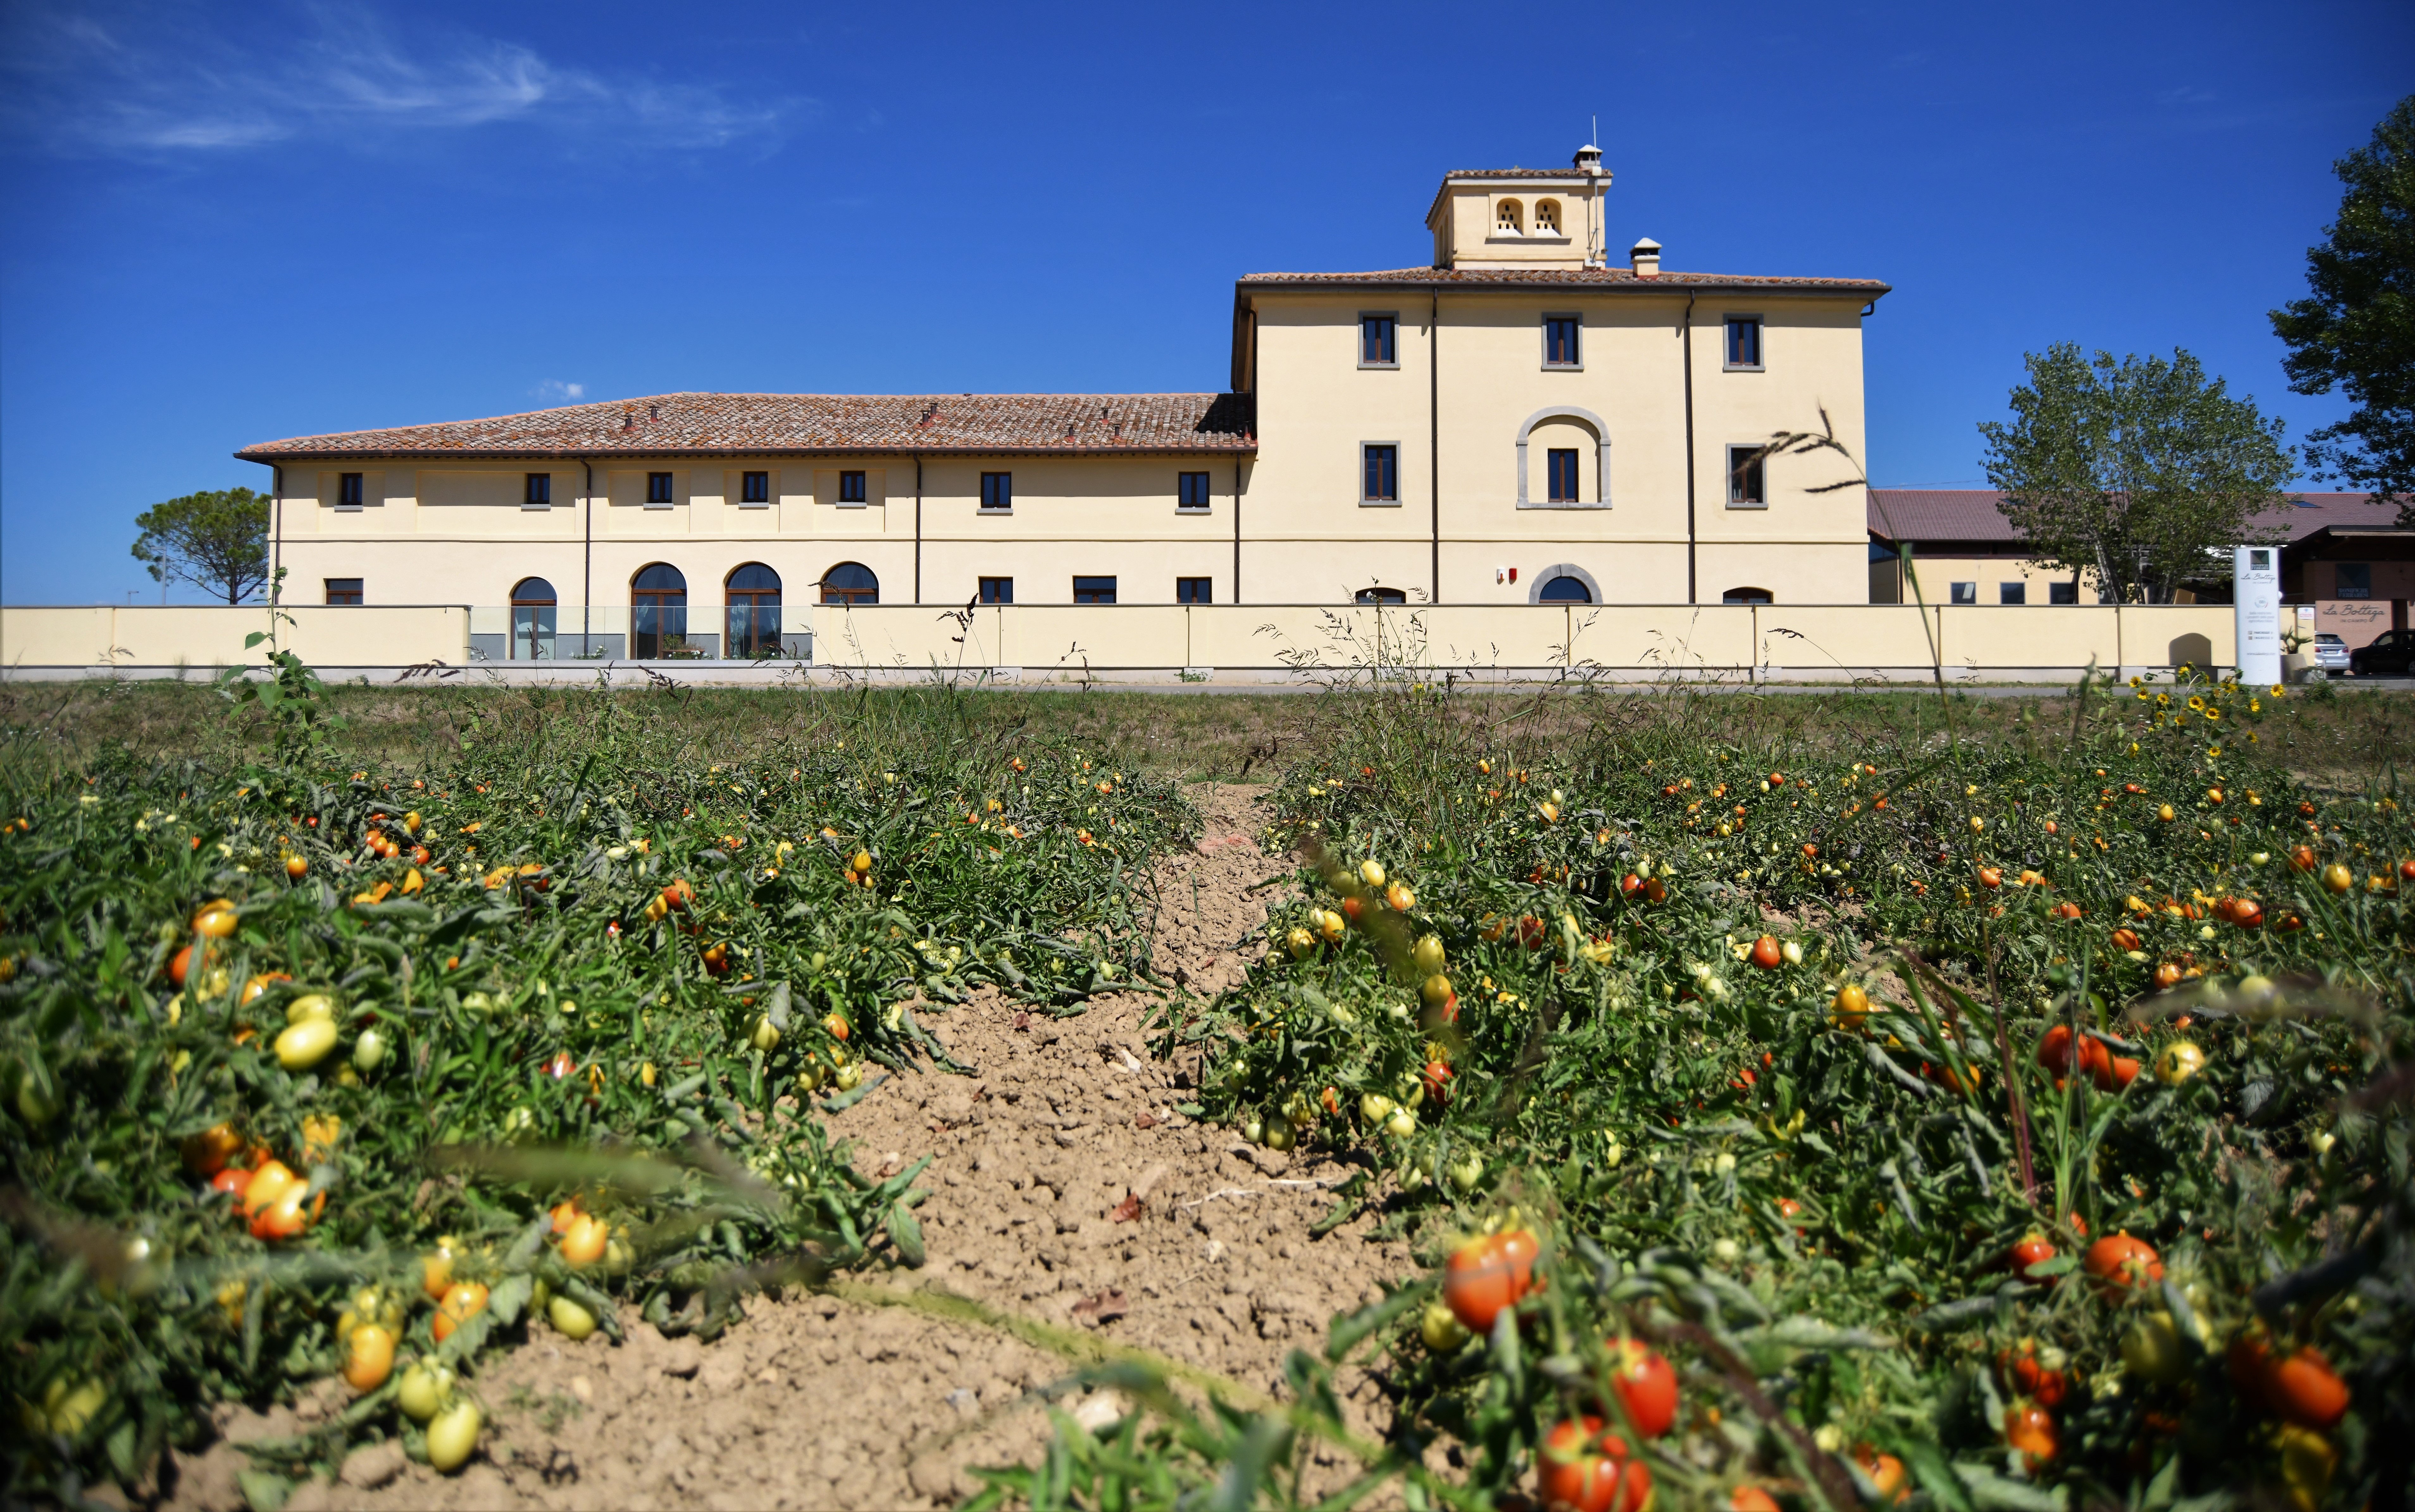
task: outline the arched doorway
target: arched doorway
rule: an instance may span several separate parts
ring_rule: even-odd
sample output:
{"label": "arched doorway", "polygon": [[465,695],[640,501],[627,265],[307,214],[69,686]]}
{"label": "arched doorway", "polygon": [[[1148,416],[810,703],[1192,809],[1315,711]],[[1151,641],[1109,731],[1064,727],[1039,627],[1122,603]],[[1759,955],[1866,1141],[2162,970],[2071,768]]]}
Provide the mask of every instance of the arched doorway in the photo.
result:
{"label": "arched doorway", "polygon": [[654,660],[683,653],[686,647],[686,588],[683,576],[675,568],[661,562],[643,567],[632,579],[631,656],[638,660]]}
{"label": "arched doorway", "polygon": [[752,659],[779,653],[782,646],[781,580],[776,572],[760,562],[748,562],[729,573],[725,584],[727,642],[724,655],[730,659]]}
{"label": "arched doorway", "polygon": [[878,601],[878,584],[876,575],[861,563],[847,561],[831,567],[820,580],[820,603],[827,605],[877,605]]}
{"label": "arched doorway", "polygon": [[1583,581],[1572,576],[1564,574],[1554,576],[1541,584],[1535,601],[1538,603],[1567,603],[1588,604],[1594,602],[1591,591]]}
{"label": "arched doorway", "polygon": [[555,659],[557,593],[550,582],[541,577],[530,576],[519,581],[510,591],[511,634],[508,653],[510,659],[548,660]]}

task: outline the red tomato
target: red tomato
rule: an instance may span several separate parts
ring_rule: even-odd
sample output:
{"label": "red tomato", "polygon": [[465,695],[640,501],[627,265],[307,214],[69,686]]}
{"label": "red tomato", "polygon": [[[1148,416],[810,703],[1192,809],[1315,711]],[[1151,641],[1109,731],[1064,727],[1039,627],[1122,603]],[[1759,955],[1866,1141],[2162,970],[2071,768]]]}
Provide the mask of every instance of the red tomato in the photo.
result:
{"label": "red tomato", "polygon": [[1542,949],[1548,940],[1547,927],[1542,920],[1531,915],[1521,917],[1518,925],[1518,942],[1529,951]]}
{"label": "red tomato", "polygon": [[547,1065],[546,1071],[556,1079],[562,1079],[568,1077],[575,1068],[572,1059],[565,1051],[558,1051]]}
{"label": "red tomato", "polygon": [[2052,1409],[2060,1406],[2067,1396],[2068,1380],[2062,1370],[2050,1368],[2040,1360],[2036,1340],[2025,1338],[2013,1348],[1999,1352],[1998,1361],[2004,1379],[2017,1395],[2032,1398],[2043,1407]]}
{"label": "red tomato", "polygon": [[186,984],[195,949],[194,945],[187,945],[179,950],[172,958],[168,969],[170,980],[176,987],[181,988]]}
{"label": "red tomato", "polygon": [[2137,934],[2125,927],[2115,930],[2111,936],[2111,943],[2118,949],[2127,951],[2139,951],[2142,947],[2142,941]]}
{"label": "red tomato", "polygon": [[1533,1265],[1539,1253],[1539,1245],[1532,1232],[1523,1228],[1503,1232],[1496,1238],[1497,1250],[1510,1265],[1514,1302],[1534,1289]]}
{"label": "red tomato", "polygon": [[1516,1301],[1511,1262],[1501,1251],[1500,1238],[1489,1235],[1472,1239],[1460,1247],[1447,1262],[1442,1292],[1444,1301],[1462,1326],[1478,1335],[1489,1334],[1497,1316]]}
{"label": "red tomato", "polygon": [[2238,927],[2243,929],[2253,929],[2260,927],[2263,921],[2263,914],[2260,905],[2253,899],[2237,900],[2232,911],[2231,921]]}
{"label": "red tomato", "polygon": [[[2289,858],[2291,866],[2297,871],[2309,872],[2315,870],[2316,861],[2315,854],[2311,847],[2302,845],[2292,848]],[[2305,806],[2302,805],[2302,813]]]}
{"label": "red tomato", "polygon": [[[2029,1267],[2054,1259],[2059,1251],[2042,1235],[2032,1232],[2011,1247],[2008,1257],[2011,1267],[2017,1275],[2025,1275]],[[2057,1278],[2048,1278],[2046,1284],[2052,1285]]]}
{"label": "red tomato", "polygon": [[2349,1404],[2350,1391],[2319,1353],[2309,1345],[2271,1365],[2264,1377],[2264,1399],[2278,1417],[2303,1428],[2329,1430],[2342,1419]]}
{"label": "red tomato", "polygon": [[1438,1108],[1448,1103],[1449,1085],[1453,1077],[1453,1070],[1447,1062],[1436,1060],[1428,1062],[1422,1072],[1422,1081],[1426,1095]]}
{"label": "red tomato", "polygon": [[210,1185],[214,1190],[234,1196],[240,1202],[253,1177],[253,1173],[248,1169],[237,1167],[228,1167],[221,1170],[211,1178]]}
{"label": "red tomato", "polygon": [[673,881],[663,889],[660,894],[668,908],[673,911],[684,911],[695,897],[695,891],[684,877],[675,877]]}
{"label": "red tomato", "polygon": [[1588,1416],[1562,1422],[1551,1430],[1538,1458],[1538,1492],[1546,1507],[1572,1512],[1643,1512],[1652,1503],[1652,1484],[1648,1468],[1639,1460],[1630,1460],[1626,1440],[1605,1430],[1599,1417]]}
{"label": "red tomato", "polygon": [[1643,884],[1638,876],[1630,873],[1623,876],[1619,884],[1621,895],[1630,897],[1642,888]]}
{"label": "red tomato", "polygon": [[1764,934],[1757,938],[1751,948],[1749,959],[1754,966],[1764,970],[1777,969],[1782,963],[1783,958],[1779,942],[1772,936]]}
{"label": "red tomato", "polygon": [[1656,904],[1665,901],[1667,894],[1666,889],[1661,879],[1655,876],[1644,884],[1643,892],[1647,901]]}
{"label": "red tomato", "polygon": [[2082,1267],[2108,1297],[2142,1292],[2164,1278],[2164,1268],[2154,1248],[2122,1232],[2095,1240],[2083,1254]]}
{"label": "red tomato", "polygon": [[2008,1445],[2027,1456],[2033,1469],[2053,1460],[2059,1447],[2054,1421],[2045,1408],[2034,1404],[2017,1404],[2007,1410],[2004,1422],[2005,1440]]}
{"label": "red tomato", "polygon": [[1620,1339],[1612,1346],[1612,1384],[1634,1430],[1646,1439],[1661,1437],[1673,1427],[1679,1410],[1676,1374],[1667,1359],[1634,1339]]}
{"label": "red tomato", "polygon": [[2002,879],[2001,869],[1993,867],[1981,867],[1977,873],[1977,877],[1983,887],[1992,890],[2000,887]]}
{"label": "red tomato", "polygon": [[1365,907],[1363,901],[1357,896],[1346,896],[1341,900],[1340,910],[1354,926],[1361,921]]}

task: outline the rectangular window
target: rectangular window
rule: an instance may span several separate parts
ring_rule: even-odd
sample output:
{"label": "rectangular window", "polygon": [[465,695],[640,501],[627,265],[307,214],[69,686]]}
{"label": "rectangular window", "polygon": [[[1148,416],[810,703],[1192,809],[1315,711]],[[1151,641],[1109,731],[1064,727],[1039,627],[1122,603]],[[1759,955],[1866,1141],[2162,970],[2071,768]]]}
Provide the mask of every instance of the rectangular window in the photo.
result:
{"label": "rectangular window", "polygon": [[550,507],[550,473],[532,472],[525,475],[524,508]]}
{"label": "rectangular window", "polygon": [[2069,582],[2056,582],[2048,584],[2049,605],[2075,606],[2078,603],[2077,583]]}
{"label": "rectangular window", "polygon": [[1204,510],[1209,507],[1209,474],[1205,472],[1184,472],[1178,473],[1178,508]]}
{"label": "rectangular window", "polygon": [[346,472],[339,474],[337,502],[337,508],[358,509],[364,505],[363,474],[358,472]]}
{"label": "rectangular window", "polygon": [[1548,502],[1563,503],[1579,502],[1579,450],[1554,448],[1548,451]]}
{"label": "rectangular window", "polygon": [[2372,595],[2370,562],[2340,562],[2335,565],[2335,596],[2342,599],[2369,599]]}
{"label": "rectangular window", "polygon": [[1951,582],[1949,589],[1949,601],[1955,605],[1976,605],[1976,582]]}
{"label": "rectangular window", "polygon": [[1204,576],[1194,577],[1177,577],[1177,601],[1182,605],[1204,605],[1212,603],[1212,578]]}
{"label": "rectangular window", "polygon": [[1078,605],[1114,605],[1117,601],[1117,578],[1111,576],[1075,576],[1072,580],[1074,602]]}
{"label": "rectangular window", "polygon": [[1762,322],[1759,317],[1732,317],[1727,318],[1725,323],[1726,352],[1724,367],[1729,369],[1759,370],[1763,367],[1762,345]]}
{"label": "rectangular window", "polygon": [[647,474],[647,487],[646,502],[650,505],[668,505],[675,502],[673,474],[668,472],[652,472]]}
{"label": "rectangular window", "polygon": [[1397,367],[1397,316],[1390,314],[1365,314],[1360,317],[1360,342],[1359,366],[1363,367]]}
{"label": "rectangular window", "polygon": [[1544,365],[1550,367],[1576,367],[1581,366],[1579,337],[1581,320],[1573,315],[1544,316],[1543,326],[1545,349]]}
{"label": "rectangular window", "polygon": [[982,472],[981,479],[981,509],[987,511],[1011,511],[1012,501],[1011,472]]}
{"label": "rectangular window", "polygon": [[842,504],[862,504],[867,502],[866,473],[861,471],[844,471],[839,473],[838,502]]}
{"label": "rectangular window", "polygon": [[743,472],[742,475],[741,504],[757,505],[770,503],[770,487],[768,472]]}
{"label": "rectangular window", "polygon": [[2026,584],[2021,582],[2000,583],[2000,604],[2006,606],[2021,606],[2026,604]]}
{"label": "rectangular window", "polygon": [[979,602],[984,605],[1010,605],[1013,603],[1013,579],[1010,576],[981,576],[979,580]]}
{"label": "rectangular window", "polygon": [[1732,446],[1728,448],[1729,507],[1764,508],[1767,503],[1763,457],[1760,447]]}
{"label": "rectangular window", "polygon": [[1363,447],[1363,482],[1362,502],[1370,503],[1393,503],[1398,502],[1398,447],[1394,443],[1368,444]]}
{"label": "rectangular window", "polygon": [[363,579],[358,577],[338,578],[324,578],[324,603],[332,606],[360,606],[363,603]]}

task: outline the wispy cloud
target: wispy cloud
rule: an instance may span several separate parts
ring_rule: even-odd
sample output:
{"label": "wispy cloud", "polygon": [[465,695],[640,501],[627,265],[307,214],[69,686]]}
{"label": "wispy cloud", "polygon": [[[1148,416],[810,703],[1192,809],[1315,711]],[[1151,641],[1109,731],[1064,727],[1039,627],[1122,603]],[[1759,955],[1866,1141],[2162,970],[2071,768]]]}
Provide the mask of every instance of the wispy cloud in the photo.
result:
{"label": "wispy cloud", "polygon": [[551,403],[576,402],[584,398],[584,383],[548,379],[540,383],[531,392],[537,398]]}
{"label": "wispy cloud", "polygon": [[282,142],[358,140],[412,132],[461,131],[518,122],[627,148],[712,149],[751,139],[772,142],[820,113],[818,102],[798,97],[736,104],[716,86],[640,77],[613,77],[552,62],[526,45],[480,36],[403,37],[371,7],[349,1],[300,9],[278,31],[278,46],[255,49],[232,39],[222,19],[244,12],[204,8],[14,7],[0,37],[0,109],[12,137],[57,154],[170,156],[249,150]]}

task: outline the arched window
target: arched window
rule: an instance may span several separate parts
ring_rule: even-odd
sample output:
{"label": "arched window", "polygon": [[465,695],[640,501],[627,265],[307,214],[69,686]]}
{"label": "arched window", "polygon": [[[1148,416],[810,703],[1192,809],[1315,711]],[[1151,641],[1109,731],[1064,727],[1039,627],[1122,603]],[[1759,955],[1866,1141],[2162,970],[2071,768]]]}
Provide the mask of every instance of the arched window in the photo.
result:
{"label": "arched window", "polygon": [[1523,233],[1523,215],[1522,203],[1514,199],[1507,199],[1500,201],[1496,212],[1496,234],[1520,235]]}
{"label": "arched window", "polygon": [[849,561],[834,565],[826,572],[820,582],[820,602],[826,605],[877,605],[878,601],[878,585],[876,574],[860,563]]}
{"label": "arched window", "polygon": [[1355,602],[1360,605],[1386,606],[1403,606],[1407,603],[1405,590],[1376,586],[1358,590],[1354,596]]}
{"label": "arched window", "polygon": [[682,574],[668,564],[652,563],[640,570],[632,580],[632,613],[630,655],[637,660],[652,660],[686,654],[686,587]]}
{"label": "arched window", "polygon": [[511,632],[509,653],[510,659],[554,659],[557,597],[555,589],[548,580],[533,576],[522,579],[510,591]]}
{"label": "arched window", "polygon": [[1537,603],[1592,603],[1592,592],[1582,581],[1571,576],[1562,575],[1553,577],[1542,584],[1537,597]]}
{"label": "arched window", "polygon": [[1721,602],[1728,605],[1766,605],[1773,603],[1773,597],[1769,590],[1754,587],[1736,587],[1723,591]]}
{"label": "arched window", "polygon": [[760,563],[751,561],[737,568],[725,579],[727,630],[726,657],[732,659],[752,659],[781,654],[781,580],[773,570]]}
{"label": "arched window", "polygon": [[1535,229],[1537,233],[1555,235],[1559,231],[1559,207],[1557,202],[1551,200],[1538,201],[1535,213]]}

